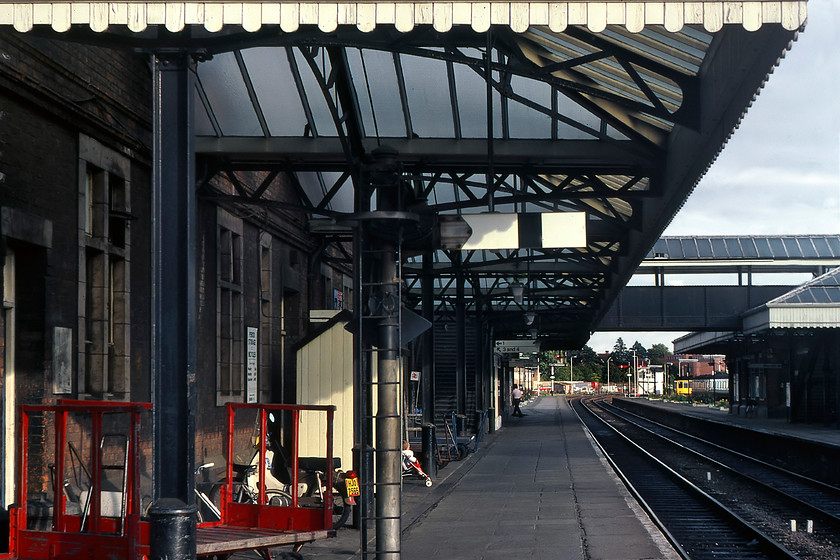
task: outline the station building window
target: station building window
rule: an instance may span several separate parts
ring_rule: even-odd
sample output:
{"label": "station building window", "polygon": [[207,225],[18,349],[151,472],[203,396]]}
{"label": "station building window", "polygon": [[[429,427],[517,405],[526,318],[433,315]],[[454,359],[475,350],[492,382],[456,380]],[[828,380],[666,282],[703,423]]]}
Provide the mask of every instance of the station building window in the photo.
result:
{"label": "station building window", "polygon": [[127,158],[82,134],[79,141],[79,253],[78,382],[78,394],[82,397],[126,400],[130,398],[130,285],[129,281],[131,244],[129,224],[130,212],[130,162]]}
{"label": "station building window", "polygon": [[243,221],[218,208],[217,213],[217,312],[217,404],[221,405],[227,402],[243,402],[245,397],[244,362],[244,331],[242,243]]}

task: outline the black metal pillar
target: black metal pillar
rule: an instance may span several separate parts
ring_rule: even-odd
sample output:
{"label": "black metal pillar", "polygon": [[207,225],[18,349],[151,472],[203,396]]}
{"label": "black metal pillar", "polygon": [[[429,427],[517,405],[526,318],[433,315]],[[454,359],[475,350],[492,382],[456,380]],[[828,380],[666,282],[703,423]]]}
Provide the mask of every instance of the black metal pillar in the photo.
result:
{"label": "black metal pillar", "polygon": [[465,291],[465,282],[461,265],[461,251],[455,253],[453,261],[456,267],[456,300],[455,304],[456,356],[456,412],[461,415],[466,414],[466,316]]}
{"label": "black metal pillar", "polygon": [[152,354],[154,422],[154,469],[155,499],[151,541],[151,559],[177,560],[196,557],[193,490],[195,382],[195,220],[194,155],[192,132],[193,60],[188,52],[157,54],[154,62],[153,185],[153,267]]}
{"label": "black metal pillar", "polygon": [[396,268],[396,249],[383,242],[380,276],[383,292],[383,302],[392,302],[390,306],[383,303],[379,329],[380,348],[378,354],[377,384],[376,443],[376,537],[377,560],[400,560],[401,501],[401,442],[399,405],[400,399],[400,364],[399,311],[400,300],[398,290],[399,279]]}
{"label": "black metal pillar", "polygon": [[[434,400],[435,394],[434,388],[435,382],[434,357],[434,328],[430,328],[423,336],[423,357],[421,381],[423,408],[423,423],[433,423],[435,419],[435,404]],[[423,256],[422,297],[422,307],[423,317],[434,325],[434,284],[433,261],[433,251],[428,251]]]}

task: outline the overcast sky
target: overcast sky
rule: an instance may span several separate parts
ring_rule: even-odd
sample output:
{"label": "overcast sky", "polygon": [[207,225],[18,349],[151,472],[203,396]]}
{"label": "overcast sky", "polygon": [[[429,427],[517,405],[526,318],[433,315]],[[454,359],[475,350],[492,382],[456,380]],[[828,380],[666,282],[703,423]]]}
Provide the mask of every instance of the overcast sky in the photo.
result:
{"label": "overcast sky", "polygon": [[[719,157],[666,230],[664,235],[809,234],[840,234],[840,82],[840,0],[808,0],[808,25],[772,75]],[[660,341],[672,349],[671,341],[682,333],[596,332],[587,344],[599,352],[611,350],[619,335],[629,347],[637,340],[647,348]]]}

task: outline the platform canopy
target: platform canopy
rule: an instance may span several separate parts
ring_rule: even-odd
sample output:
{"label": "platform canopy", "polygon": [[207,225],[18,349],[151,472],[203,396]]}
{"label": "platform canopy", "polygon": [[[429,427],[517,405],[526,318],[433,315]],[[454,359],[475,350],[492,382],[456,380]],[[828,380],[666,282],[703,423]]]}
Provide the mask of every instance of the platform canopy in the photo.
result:
{"label": "platform canopy", "polygon": [[[585,213],[586,241],[578,246],[541,246],[539,239],[519,248],[448,249],[419,233],[408,241],[403,272],[412,306],[420,306],[423,282],[432,283],[435,311],[445,319],[464,300],[467,312],[493,326],[496,339],[536,336],[546,348],[571,348],[583,343],[725,144],[756,95],[806,20],[806,2],[265,2],[0,2],[0,26],[72,40],[164,52],[184,48],[196,54],[196,151],[203,178],[200,193],[234,209],[302,211],[323,247],[343,247],[359,210],[358,188],[377,148],[389,146],[405,182],[404,207],[422,223],[479,213],[519,215],[527,222],[536,214],[570,212]],[[266,194],[272,181],[291,175],[299,200],[273,200]],[[235,192],[219,189],[215,176],[223,176],[236,186]],[[510,288],[522,285],[521,300]]]}

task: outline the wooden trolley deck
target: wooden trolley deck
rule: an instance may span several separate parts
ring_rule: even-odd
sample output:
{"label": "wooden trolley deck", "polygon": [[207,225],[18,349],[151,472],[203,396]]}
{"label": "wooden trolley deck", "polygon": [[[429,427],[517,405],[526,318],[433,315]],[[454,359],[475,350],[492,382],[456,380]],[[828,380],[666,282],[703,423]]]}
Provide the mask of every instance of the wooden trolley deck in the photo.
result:
{"label": "wooden trolley deck", "polygon": [[298,546],[321,539],[335,536],[335,530],[299,531],[281,531],[270,529],[265,529],[217,525],[197,528],[197,556],[223,556],[237,552],[251,550],[262,551],[281,546]]}

